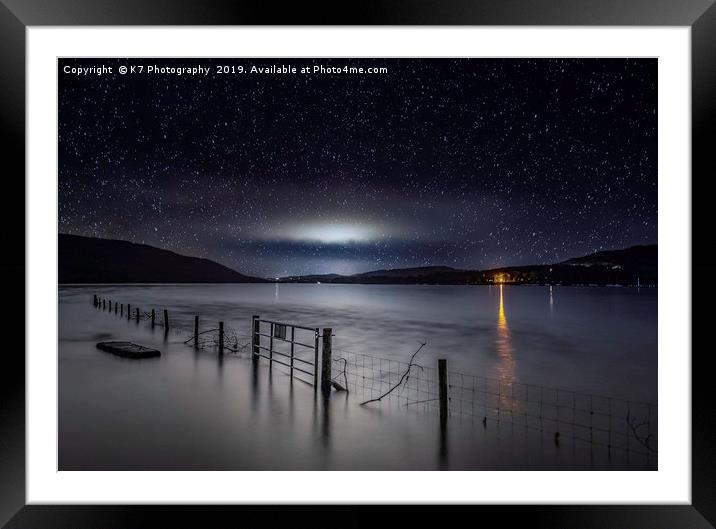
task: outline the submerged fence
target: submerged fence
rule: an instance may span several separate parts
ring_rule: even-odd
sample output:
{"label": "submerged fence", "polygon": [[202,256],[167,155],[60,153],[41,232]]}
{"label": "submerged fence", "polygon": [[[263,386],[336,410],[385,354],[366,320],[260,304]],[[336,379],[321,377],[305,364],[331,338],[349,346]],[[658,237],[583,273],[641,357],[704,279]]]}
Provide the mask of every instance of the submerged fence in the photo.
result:
{"label": "submerged fence", "polygon": [[[472,375],[449,370],[445,364],[442,384],[440,369],[421,364],[419,356],[412,362],[387,359],[340,349],[334,349],[332,379],[342,382],[364,402],[375,399],[386,400],[406,408],[439,411],[442,404],[450,417],[464,417],[480,421],[486,425],[490,422],[504,423],[540,432],[553,438],[556,443],[565,440],[582,441],[611,450],[619,450],[655,458],[657,454],[657,406],[652,404],[503,379]],[[441,398],[441,385],[447,396]]]}
{"label": "submerged fence", "polygon": [[[257,315],[252,316],[251,326],[247,334],[225,326],[224,321],[218,321],[206,328],[206,322],[202,322],[199,315],[193,316],[193,326],[191,331],[180,323],[170,321],[168,309],[159,310],[142,308],[99,297],[95,294],[93,298],[93,306],[97,309],[117,315],[135,323],[149,322],[152,329],[159,327],[164,329],[165,339],[172,332],[180,337],[184,344],[192,346],[197,350],[210,349],[216,350],[220,355],[227,353],[250,353],[253,360],[266,359],[272,368],[275,364],[288,368],[290,376],[298,378],[318,388],[320,379],[322,390],[330,393],[331,347],[332,328],[322,329],[263,319]],[[319,341],[324,345],[319,357]]]}
{"label": "submerged fence", "polygon": [[102,298],[94,294],[93,299],[93,306],[99,310],[103,310],[139,324],[140,322],[149,323],[151,329],[162,328],[166,337],[171,333],[181,338],[184,343],[200,350],[207,349],[215,349],[220,353],[242,353],[251,351],[251,334],[249,329],[244,330],[226,327],[223,321],[206,322],[202,320],[198,314],[193,317],[193,322],[185,321],[177,321],[171,318],[168,310],[142,307]]}
{"label": "submerged fence", "polygon": [[563,440],[579,441],[606,448],[656,459],[658,451],[658,407],[653,404],[516,381],[512,376],[493,378],[462,373],[450,370],[446,360],[439,360],[436,367],[423,364],[419,355],[415,354],[407,361],[383,358],[332,347],[332,329],[321,329],[262,319],[256,315],[245,331],[226,328],[222,320],[206,328],[201,328],[199,316],[195,316],[191,329],[171,321],[168,310],[143,309],[93,296],[93,304],[97,308],[137,322],[149,322],[152,328],[162,327],[166,336],[171,331],[179,335],[184,343],[197,349],[215,349],[220,353],[250,353],[254,360],[262,358],[286,368],[290,377],[307,375],[310,380],[303,379],[328,394],[332,388],[349,391],[363,405],[376,402],[439,414],[443,421],[450,417],[481,421],[486,426],[490,423],[505,424],[550,436],[557,445]]}

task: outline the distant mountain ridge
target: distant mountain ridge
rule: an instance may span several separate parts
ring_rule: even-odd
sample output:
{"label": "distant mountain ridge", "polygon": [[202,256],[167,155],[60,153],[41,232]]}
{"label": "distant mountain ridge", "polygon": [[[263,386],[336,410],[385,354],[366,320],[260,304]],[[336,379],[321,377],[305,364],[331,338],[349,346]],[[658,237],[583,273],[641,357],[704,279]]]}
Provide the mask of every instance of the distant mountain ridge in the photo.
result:
{"label": "distant mountain ridge", "polygon": [[[353,275],[323,274],[284,277],[277,280],[283,283],[399,284],[539,284],[656,285],[658,281],[658,249],[656,245],[642,245],[619,250],[602,251],[552,264],[516,266],[485,270],[463,270],[445,266],[432,266],[376,270]],[[59,234],[59,283],[265,283],[267,279],[248,276],[208,259],[186,256],[147,245],[125,241]]]}
{"label": "distant mountain ridge", "polygon": [[364,273],[356,274],[362,277],[412,277],[418,275],[429,275],[433,274],[460,271],[454,268],[446,266],[426,266],[424,267],[417,267],[398,269],[388,269],[372,271]]}
{"label": "distant mountain ridge", "polygon": [[151,246],[124,241],[63,234],[58,235],[58,271],[59,283],[231,283],[267,282],[263,279],[244,275],[227,267],[208,259],[186,256]]}
{"label": "distant mountain ridge", "polygon": [[292,282],[343,282],[350,277],[352,282],[360,282],[360,280],[369,280],[373,278],[387,279],[391,278],[396,279],[407,278],[412,279],[422,277],[430,277],[436,274],[456,272],[461,271],[452,267],[442,266],[427,266],[423,267],[416,267],[396,269],[384,269],[349,275],[333,274],[316,274],[301,276],[291,276],[280,278],[279,281]]}
{"label": "distant mountain ridge", "polygon": [[596,252],[585,256],[568,259],[562,264],[587,266],[598,265],[607,265],[625,267],[641,266],[646,263],[655,262],[658,258],[658,249],[657,245],[640,245],[621,250],[609,250]]}
{"label": "distant mountain ridge", "polygon": [[602,251],[552,264],[516,266],[484,270],[462,270],[444,266],[433,266],[387,270],[378,270],[365,273],[349,275],[328,274],[324,275],[292,276],[281,278],[280,282],[364,284],[489,284],[498,282],[516,284],[595,284],[599,285],[616,284],[628,285],[635,284],[658,284],[658,253],[656,245],[642,245],[619,250]]}

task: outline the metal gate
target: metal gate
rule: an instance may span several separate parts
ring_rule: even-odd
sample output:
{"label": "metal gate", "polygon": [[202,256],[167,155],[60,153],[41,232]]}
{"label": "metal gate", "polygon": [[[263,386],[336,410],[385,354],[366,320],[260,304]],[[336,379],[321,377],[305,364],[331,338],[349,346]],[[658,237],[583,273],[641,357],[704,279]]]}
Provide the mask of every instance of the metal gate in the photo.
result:
{"label": "metal gate", "polygon": [[297,372],[311,377],[314,388],[318,388],[319,364],[319,328],[313,328],[281,322],[262,319],[258,316],[252,316],[252,355],[254,359],[263,358],[269,361],[270,368],[275,363],[289,368],[291,377]]}

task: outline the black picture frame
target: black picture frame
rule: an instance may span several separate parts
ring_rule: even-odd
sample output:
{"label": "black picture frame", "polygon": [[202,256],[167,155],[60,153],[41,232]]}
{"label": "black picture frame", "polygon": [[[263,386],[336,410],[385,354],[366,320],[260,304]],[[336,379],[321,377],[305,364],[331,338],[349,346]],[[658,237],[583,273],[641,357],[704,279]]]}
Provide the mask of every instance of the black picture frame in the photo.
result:
{"label": "black picture frame", "polygon": [[[227,515],[244,525],[264,524],[297,515],[294,511],[303,507],[97,506],[51,506],[25,505],[25,365],[19,329],[25,329],[25,283],[16,279],[25,275],[25,231],[17,228],[24,217],[25,127],[25,33],[27,26],[106,25],[462,25],[690,26],[692,39],[692,276],[695,280],[713,277],[716,267],[706,245],[696,246],[696,240],[707,240],[712,224],[706,209],[698,204],[710,199],[705,187],[716,170],[712,144],[716,122],[716,7],[713,0],[366,0],[349,4],[334,2],[286,3],[231,0],[53,0],[0,0],[0,132],[3,148],[5,202],[1,210],[5,256],[0,262],[11,296],[2,305],[7,314],[2,320],[14,336],[3,344],[0,371],[0,525],[9,528],[141,527],[172,526],[211,527]],[[686,284],[692,293],[692,501],[690,505],[520,506],[490,506],[470,507],[469,517],[496,516],[501,524],[551,527],[676,527],[705,528],[716,524],[716,435],[708,358],[710,350],[696,346],[711,322],[708,301],[716,291],[708,280],[696,282],[698,289]],[[393,507],[328,507],[342,511],[321,513],[324,522],[356,527],[386,517]],[[430,521],[424,507],[412,507],[399,515]],[[441,509],[431,509],[430,516],[445,516]],[[690,350],[666,352],[670,354],[690,354]]]}

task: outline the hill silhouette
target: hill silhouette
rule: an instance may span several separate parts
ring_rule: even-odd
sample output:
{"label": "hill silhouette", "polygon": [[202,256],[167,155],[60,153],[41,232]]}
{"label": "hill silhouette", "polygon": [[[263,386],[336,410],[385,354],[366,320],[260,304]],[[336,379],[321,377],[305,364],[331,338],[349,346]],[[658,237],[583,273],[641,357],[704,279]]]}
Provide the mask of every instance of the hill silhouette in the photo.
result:
{"label": "hill silhouette", "polygon": [[491,284],[497,282],[516,284],[554,284],[575,285],[586,284],[655,285],[658,281],[658,253],[656,245],[646,245],[617,250],[602,251],[556,263],[535,265],[505,267],[485,270],[461,270],[448,267],[435,266],[375,271],[351,275],[328,274],[324,275],[293,276],[282,278],[281,282],[364,284]]}
{"label": "hill silhouette", "polygon": [[245,275],[208,259],[186,256],[144,244],[138,244],[125,241],[87,237],[59,233],[58,246],[59,254],[58,269],[59,283],[232,283],[265,282],[266,280]]}

